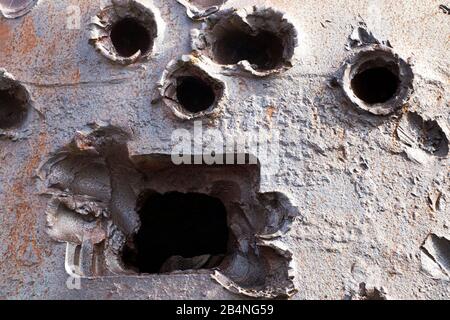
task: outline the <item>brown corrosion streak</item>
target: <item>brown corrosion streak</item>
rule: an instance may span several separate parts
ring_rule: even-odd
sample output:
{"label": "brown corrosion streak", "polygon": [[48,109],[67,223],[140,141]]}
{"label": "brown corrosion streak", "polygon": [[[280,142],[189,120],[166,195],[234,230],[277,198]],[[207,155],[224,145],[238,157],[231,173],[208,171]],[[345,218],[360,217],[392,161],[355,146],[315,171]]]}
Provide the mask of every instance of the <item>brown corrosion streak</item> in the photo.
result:
{"label": "brown corrosion streak", "polygon": [[38,265],[42,262],[42,251],[37,242],[37,229],[38,225],[37,220],[39,210],[33,209],[33,206],[39,205],[32,199],[33,192],[32,188],[33,186],[32,181],[35,175],[35,171],[38,167],[41,161],[42,155],[47,151],[47,136],[43,127],[38,137],[31,143],[30,150],[34,153],[29,160],[25,163],[17,177],[17,180],[6,194],[6,209],[9,214],[15,214],[15,221],[9,233],[7,249],[7,256],[12,263],[16,266],[29,266],[36,263],[29,261],[26,256],[27,248],[31,247]]}
{"label": "brown corrosion streak", "polygon": [[267,109],[266,113],[267,121],[271,124],[272,124],[272,120],[274,115],[277,111],[276,107],[274,106],[269,106]]}
{"label": "brown corrosion streak", "polygon": [[11,57],[13,53],[16,58],[20,61],[27,58],[30,62],[33,57],[30,53],[38,46],[39,40],[36,34],[33,18],[30,16],[26,16],[23,21],[20,27],[13,29],[8,25],[8,21],[0,19],[0,64],[4,64],[7,57]]}
{"label": "brown corrosion streak", "polygon": [[8,45],[10,42],[12,38],[12,34],[10,29],[5,20],[0,20],[0,56],[8,56],[11,54],[12,50],[12,46]]}
{"label": "brown corrosion streak", "polygon": [[[47,137],[42,127],[41,132],[38,137],[33,139],[29,150],[34,153],[24,165],[19,172],[16,181],[6,194],[6,209],[9,214],[15,214],[15,220],[9,233],[6,255],[15,266],[28,266],[36,262],[27,260],[27,249],[31,248],[37,263],[40,263],[42,259],[42,253],[37,244],[37,213],[40,210],[33,210],[33,203],[32,198],[33,190],[31,190],[34,173],[40,162],[42,154],[45,153]],[[29,55],[38,44],[38,39],[36,34],[33,20],[31,16],[26,16],[22,24],[22,27],[18,30],[19,34],[19,44],[16,48],[18,53],[24,56]],[[6,24],[0,24],[0,40],[7,41],[0,51],[8,50],[4,48],[11,48],[12,36],[11,32]]]}
{"label": "brown corrosion streak", "polygon": [[33,20],[31,16],[26,16],[23,23],[21,28],[20,41],[19,53],[24,55],[28,55],[38,44],[38,37],[37,37],[35,29]]}

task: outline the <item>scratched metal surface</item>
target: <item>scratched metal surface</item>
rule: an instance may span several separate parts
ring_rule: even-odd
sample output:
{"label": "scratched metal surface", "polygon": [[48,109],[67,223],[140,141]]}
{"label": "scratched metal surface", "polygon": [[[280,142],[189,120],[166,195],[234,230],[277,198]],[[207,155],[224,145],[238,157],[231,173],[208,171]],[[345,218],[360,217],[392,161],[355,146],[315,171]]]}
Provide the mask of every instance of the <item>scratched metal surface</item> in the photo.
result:
{"label": "scratched metal surface", "polygon": [[[401,114],[382,118],[359,112],[348,101],[340,89],[329,84],[349,54],[346,45],[353,28],[362,20],[379,39],[389,40],[394,50],[412,64],[414,73],[414,92],[406,108],[428,119],[437,119],[444,131],[450,126],[449,89],[449,43],[450,17],[439,9],[440,1],[363,1],[270,1],[229,1],[226,6],[241,7],[250,4],[264,4],[288,13],[292,16],[299,34],[298,55],[291,69],[269,78],[240,77],[227,83],[229,93],[222,113],[207,124],[219,129],[227,136],[244,134],[247,125],[276,126],[281,132],[281,169],[260,183],[264,192],[283,191],[298,208],[298,217],[283,242],[293,252],[295,283],[298,293],[291,299],[343,299],[360,295],[361,283],[386,293],[389,299],[450,299],[449,270],[441,267],[444,277],[435,277],[425,270],[421,247],[431,232],[450,240],[450,181],[448,157],[427,156],[422,162],[407,157],[407,148],[397,137],[396,130],[401,120]],[[66,286],[67,274],[64,268],[65,245],[52,240],[45,231],[45,212],[49,198],[39,195],[35,173],[49,155],[71,141],[76,131],[84,129],[89,123],[104,121],[133,132],[129,147],[132,155],[171,153],[170,136],[175,127],[192,130],[192,123],[178,120],[163,104],[151,104],[155,87],[168,63],[190,52],[190,29],[200,25],[189,18],[184,7],[175,1],[153,0],[166,26],[163,43],[156,47],[149,61],[125,67],[112,64],[89,45],[88,23],[100,10],[98,1],[60,1],[40,0],[27,15],[14,19],[0,18],[0,68],[4,68],[30,91],[34,107],[24,128],[11,137],[0,137],[0,299],[91,299],[246,298],[227,291],[208,275],[130,276],[99,279],[82,279],[82,290],[69,290]],[[66,29],[68,4],[81,8],[81,30]],[[450,252],[443,252],[444,260],[449,261]],[[438,199],[431,197],[437,192],[441,193]]]}

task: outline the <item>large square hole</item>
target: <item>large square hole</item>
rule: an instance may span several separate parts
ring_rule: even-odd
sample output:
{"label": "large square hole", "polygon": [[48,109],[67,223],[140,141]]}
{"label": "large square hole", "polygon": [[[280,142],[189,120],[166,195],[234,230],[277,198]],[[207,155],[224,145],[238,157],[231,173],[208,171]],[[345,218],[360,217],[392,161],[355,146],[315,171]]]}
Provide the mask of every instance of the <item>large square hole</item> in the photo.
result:
{"label": "large square hole", "polygon": [[[288,231],[298,210],[284,194],[277,192],[261,192],[261,167],[255,164],[223,165],[174,165],[169,155],[147,155],[131,157],[132,163],[120,162],[120,153],[127,149],[111,145],[104,160],[97,156],[75,153],[67,156],[67,148],[63,148],[64,159],[56,163],[52,159],[60,159],[60,153],[55,154],[44,166],[50,171],[42,173],[47,183],[58,187],[46,211],[49,235],[56,240],[67,243],[65,267],[71,277],[113,279],[113,283],[135,284],[137,289],[143,286],[150,287],[156,297],[159,293],[160,286],[180,286],[180,290],[187,292],[213,279],[229,291],[254,297],[267,298],[290,297],[296,292],[291,273],[292,253],[280,240]],[[96,141],[102,133],[95,132],[96,138],[85,140],[105,147],[105,140]],[[69,147],[75,148],[80,140],[75,140]],[[88,281],[91,286],[96,282]]]}
{"label": "large square hole", "polygon": [[138,212],[141,222],[140,229],[123,249],[123,262],[129,268],[141,273],[151,274],[168,273],[178,271],[212,269],[220,265],[228,251],[229,237],[226,208],[220,199],[200,193],[192,193],[170,192],[162,194],[155,192],[145,192],[138,201]]}

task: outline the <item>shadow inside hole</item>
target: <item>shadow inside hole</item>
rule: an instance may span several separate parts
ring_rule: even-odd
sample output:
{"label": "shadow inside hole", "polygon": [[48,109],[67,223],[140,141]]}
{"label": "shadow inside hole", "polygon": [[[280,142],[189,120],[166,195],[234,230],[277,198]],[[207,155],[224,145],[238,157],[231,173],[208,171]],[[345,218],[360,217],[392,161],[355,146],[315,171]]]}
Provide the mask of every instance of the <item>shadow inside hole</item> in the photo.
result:
{"label": "shadow inside hole", "polygon": [[249,61],[249,64],[256,65],[258,70],[268,70],[277,68],[282,64],[283,60],[284,45],[282,39],[273,33],[268,31],[262,31],[255,35],[251,35],[239,30],[225,33],[222,37],[217,40],[214,46],[214,52],[216,61],[221,64],[227,65],[236,64],[244,60]]}
{"label": "shadow inside hole", "polygon": [[192,113],[196,113],[207,110],[215,103],[216,97],[214,90],[211,85],[207,82],[198,77],[187,76],[177,78],[177,99],[178,101],[184,109]]}
{"label": "shadow inside hole", "polygon": [[351,86],[354,93],[358,98],[367,103],[370,104],[384,103],[393,98],[399,88],[400,80],[397,74],[387,67],[372,67],[357,73],[351,82]]}
{"label": "shadow inside hole", "polygon": [[123,251],[123,260],[126,266],[136,269],[141,273],[148,273],[152,274],[195,269],[211,269],[220,265],[227,251],[229,233],[227,223],[227,213],[224,205],[219,199],[202,194],[172,192],[164,194],[152,193],[145,198],[142,206],[139,211],[141,226],[131,243],[126,246]]}
{"label": "shadow inside hole", "polygon": [[151,49],[152,45],[152,41],[151,36],[148,30],[137,20],[133,18],[125,18],[115,23],[112,28],[110,36],[112,44],[113,44],[118,54],[124,57],[129,57],[134,55],[140,50],[142,54],[147,54]]}
{"label": "shadow inside hole", "polygon": [[0,90],[0,129],[8,129],[19,126],[23,122],[26,117],[27,111],[27,107],[25,102],[21,99],[16,96],[20,93],[16,90]]}

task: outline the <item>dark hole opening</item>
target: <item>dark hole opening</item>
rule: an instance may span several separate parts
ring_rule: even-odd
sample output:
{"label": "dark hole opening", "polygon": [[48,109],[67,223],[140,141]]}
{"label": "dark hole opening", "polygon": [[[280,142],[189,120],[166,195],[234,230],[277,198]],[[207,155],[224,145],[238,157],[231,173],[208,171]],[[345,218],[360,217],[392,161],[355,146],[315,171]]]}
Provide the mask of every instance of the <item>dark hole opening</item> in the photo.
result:
{"label": "dark hole opening", "polygon": [[17,91],[13,90],[0,90],[0,129],[7,129],[18,126],[23,121],[26,116],[27,108],[25,102],[20,99],[16,97]]}
{"label": "dark hole opening", "polygon": [[110,33],[111,40],[118,54],[124,57],[129,57],[135,54],[140,50],[142,54],[146,54],[151,48],[152,44],[152,40],[149,31],[137,20],[133,18],[126,18],[115,23],[111,30],[111,35]]}
{"label": "dark hole opening", "polygon": [[253,65],[257,65],[257,69],[264,70],[268,70],[277,68],[282,64],[283,58],[284,47],[282,39],[273,33],[268,31],[262,31],[255,35],[250,35],[240,30],[236,30],[225,34],[225,35],[216,42],[214,51],[215,51],[216,60],[222,64],[236,64],[241,61],[247,60]]}
{"label": "dark hole opening", "polygon": [[177,80],[177,101],[181,104],[183,108],[192,113],[195,113],[207,110],[214,104],[216,98],[214,90],[210,84],[200,78],[191,76],[187,76],[185,77],[179,77]]}
{"label": "dark hole opening", "polygon": [[376,67],[374,68],[370,68],[358,73],[352,80],[351,84],[353,91],[358,98],[369,104],[383,103],[389,100],[394,96],[398,89],[400,81],[397,75],[388,68],[384,67]]}
{"label": "dark hole opening", "polygon": [[227,223],[227,215],[225,207],[219,199],[202,194],[172,192],[165,194],[153,193],[145,198],[143,205],[139,211],[141,222],[141,228],[134,237],[133,242],[125,247],[123,253],[123,260],[125,265],[135,268],[141,273],[161,273],[197,269],[210,269],[219,266],[227,252],[228,240],[229,233]]}

